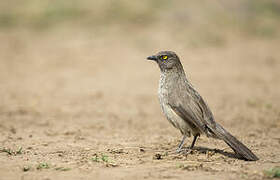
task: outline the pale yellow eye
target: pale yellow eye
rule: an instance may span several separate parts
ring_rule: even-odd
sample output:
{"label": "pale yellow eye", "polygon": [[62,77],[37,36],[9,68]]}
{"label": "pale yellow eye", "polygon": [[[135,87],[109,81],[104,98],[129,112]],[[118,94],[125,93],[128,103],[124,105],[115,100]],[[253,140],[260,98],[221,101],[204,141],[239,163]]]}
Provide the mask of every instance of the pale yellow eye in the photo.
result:
{"label": "pale yellow eye", "polygon": [[167,56],[163,56],[162,59],[166,60],[168,57]]}

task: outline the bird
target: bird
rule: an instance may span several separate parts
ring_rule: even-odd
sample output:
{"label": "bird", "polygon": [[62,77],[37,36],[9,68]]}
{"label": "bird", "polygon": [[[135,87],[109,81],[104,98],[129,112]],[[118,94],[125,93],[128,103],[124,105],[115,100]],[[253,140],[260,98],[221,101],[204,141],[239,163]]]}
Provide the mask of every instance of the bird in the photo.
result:
{"label": "bird", "polygon": [[161,51],[156,54],[148,57],[147,60],[151,60],[156,62],[160,69],[160,76],[158,94],[160,105],[164,115],[167,119],[175,128],[179,129],[183,137],[176,151],[181,153],[185,138],[193,136],[193,140],[190,149],[193,149],[197,138],[201,135],[205,135],[209,137],[222,140],[232,148],[238,158],[249,161],[257,161],[259,158],[247,147],[232,135],[219,124],[215,120],[212,112],[207,104],[187,78],[184,69],[180,60],[176,53],[172,51]]}

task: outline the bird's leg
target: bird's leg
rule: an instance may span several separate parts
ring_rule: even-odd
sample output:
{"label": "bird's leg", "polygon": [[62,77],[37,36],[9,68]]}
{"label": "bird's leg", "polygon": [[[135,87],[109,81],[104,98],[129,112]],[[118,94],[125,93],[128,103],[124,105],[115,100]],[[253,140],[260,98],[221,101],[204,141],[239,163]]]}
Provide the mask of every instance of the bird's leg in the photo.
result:
{"label": "bird's leg", "polygon": [[184,142],[186,138],[186,135],[184,135],[182,140],[179,145],[176,151],[177,153],[181,152],[181,150],[183,146]]}
{"label": "bird's leg", "polygon": [[190,147],[190,149],[193,149],[198,136],[200,135],[198,134],[196,135],[195,135],[192,143]]}

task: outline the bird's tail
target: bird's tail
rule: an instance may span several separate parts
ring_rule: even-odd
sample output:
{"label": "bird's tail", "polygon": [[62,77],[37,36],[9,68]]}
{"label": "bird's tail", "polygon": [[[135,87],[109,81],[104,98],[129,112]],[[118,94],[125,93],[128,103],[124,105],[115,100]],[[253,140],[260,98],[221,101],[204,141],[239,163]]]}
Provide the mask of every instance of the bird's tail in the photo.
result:
{"label": "bird's tail", "polygon": [[224,129],[221,125],[217,124],[215,134],[220,139],[224,140],[234,151],[237,155],[246,160],[251,161],[257,161],[258,159],[258,157],[250,150],[243,144],[228,132]]}

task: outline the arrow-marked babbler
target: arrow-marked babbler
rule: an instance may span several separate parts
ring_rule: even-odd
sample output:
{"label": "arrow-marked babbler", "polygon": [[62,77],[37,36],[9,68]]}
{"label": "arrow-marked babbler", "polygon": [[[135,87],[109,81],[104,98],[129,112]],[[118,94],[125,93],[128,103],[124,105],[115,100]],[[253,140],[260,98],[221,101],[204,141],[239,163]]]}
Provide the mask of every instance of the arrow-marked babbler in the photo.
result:
{"label": "arrow-marked babbler", "polygon": [[173,51],[162,51],[154,55],[147,57],[148,60],[152,60],[156,62],[160,69],[160,77],[158,94],[161,108],[164,114],[168,120],[175,128],[179,129],[183,136],[183,138],[177,150],[179,152],[180,152],[186,137],[195,136],[190,147],[191,149],[194,147],[197,137],[203,134],[209,137],[221,139],[231,147],[238,157],[250,161],[255,161],[259,158],[253,153],[243,144],[227,131],[219,124],[215,122],[213,115],[207,104],[195,89],[186,77],[183,67],[178,56]]}

